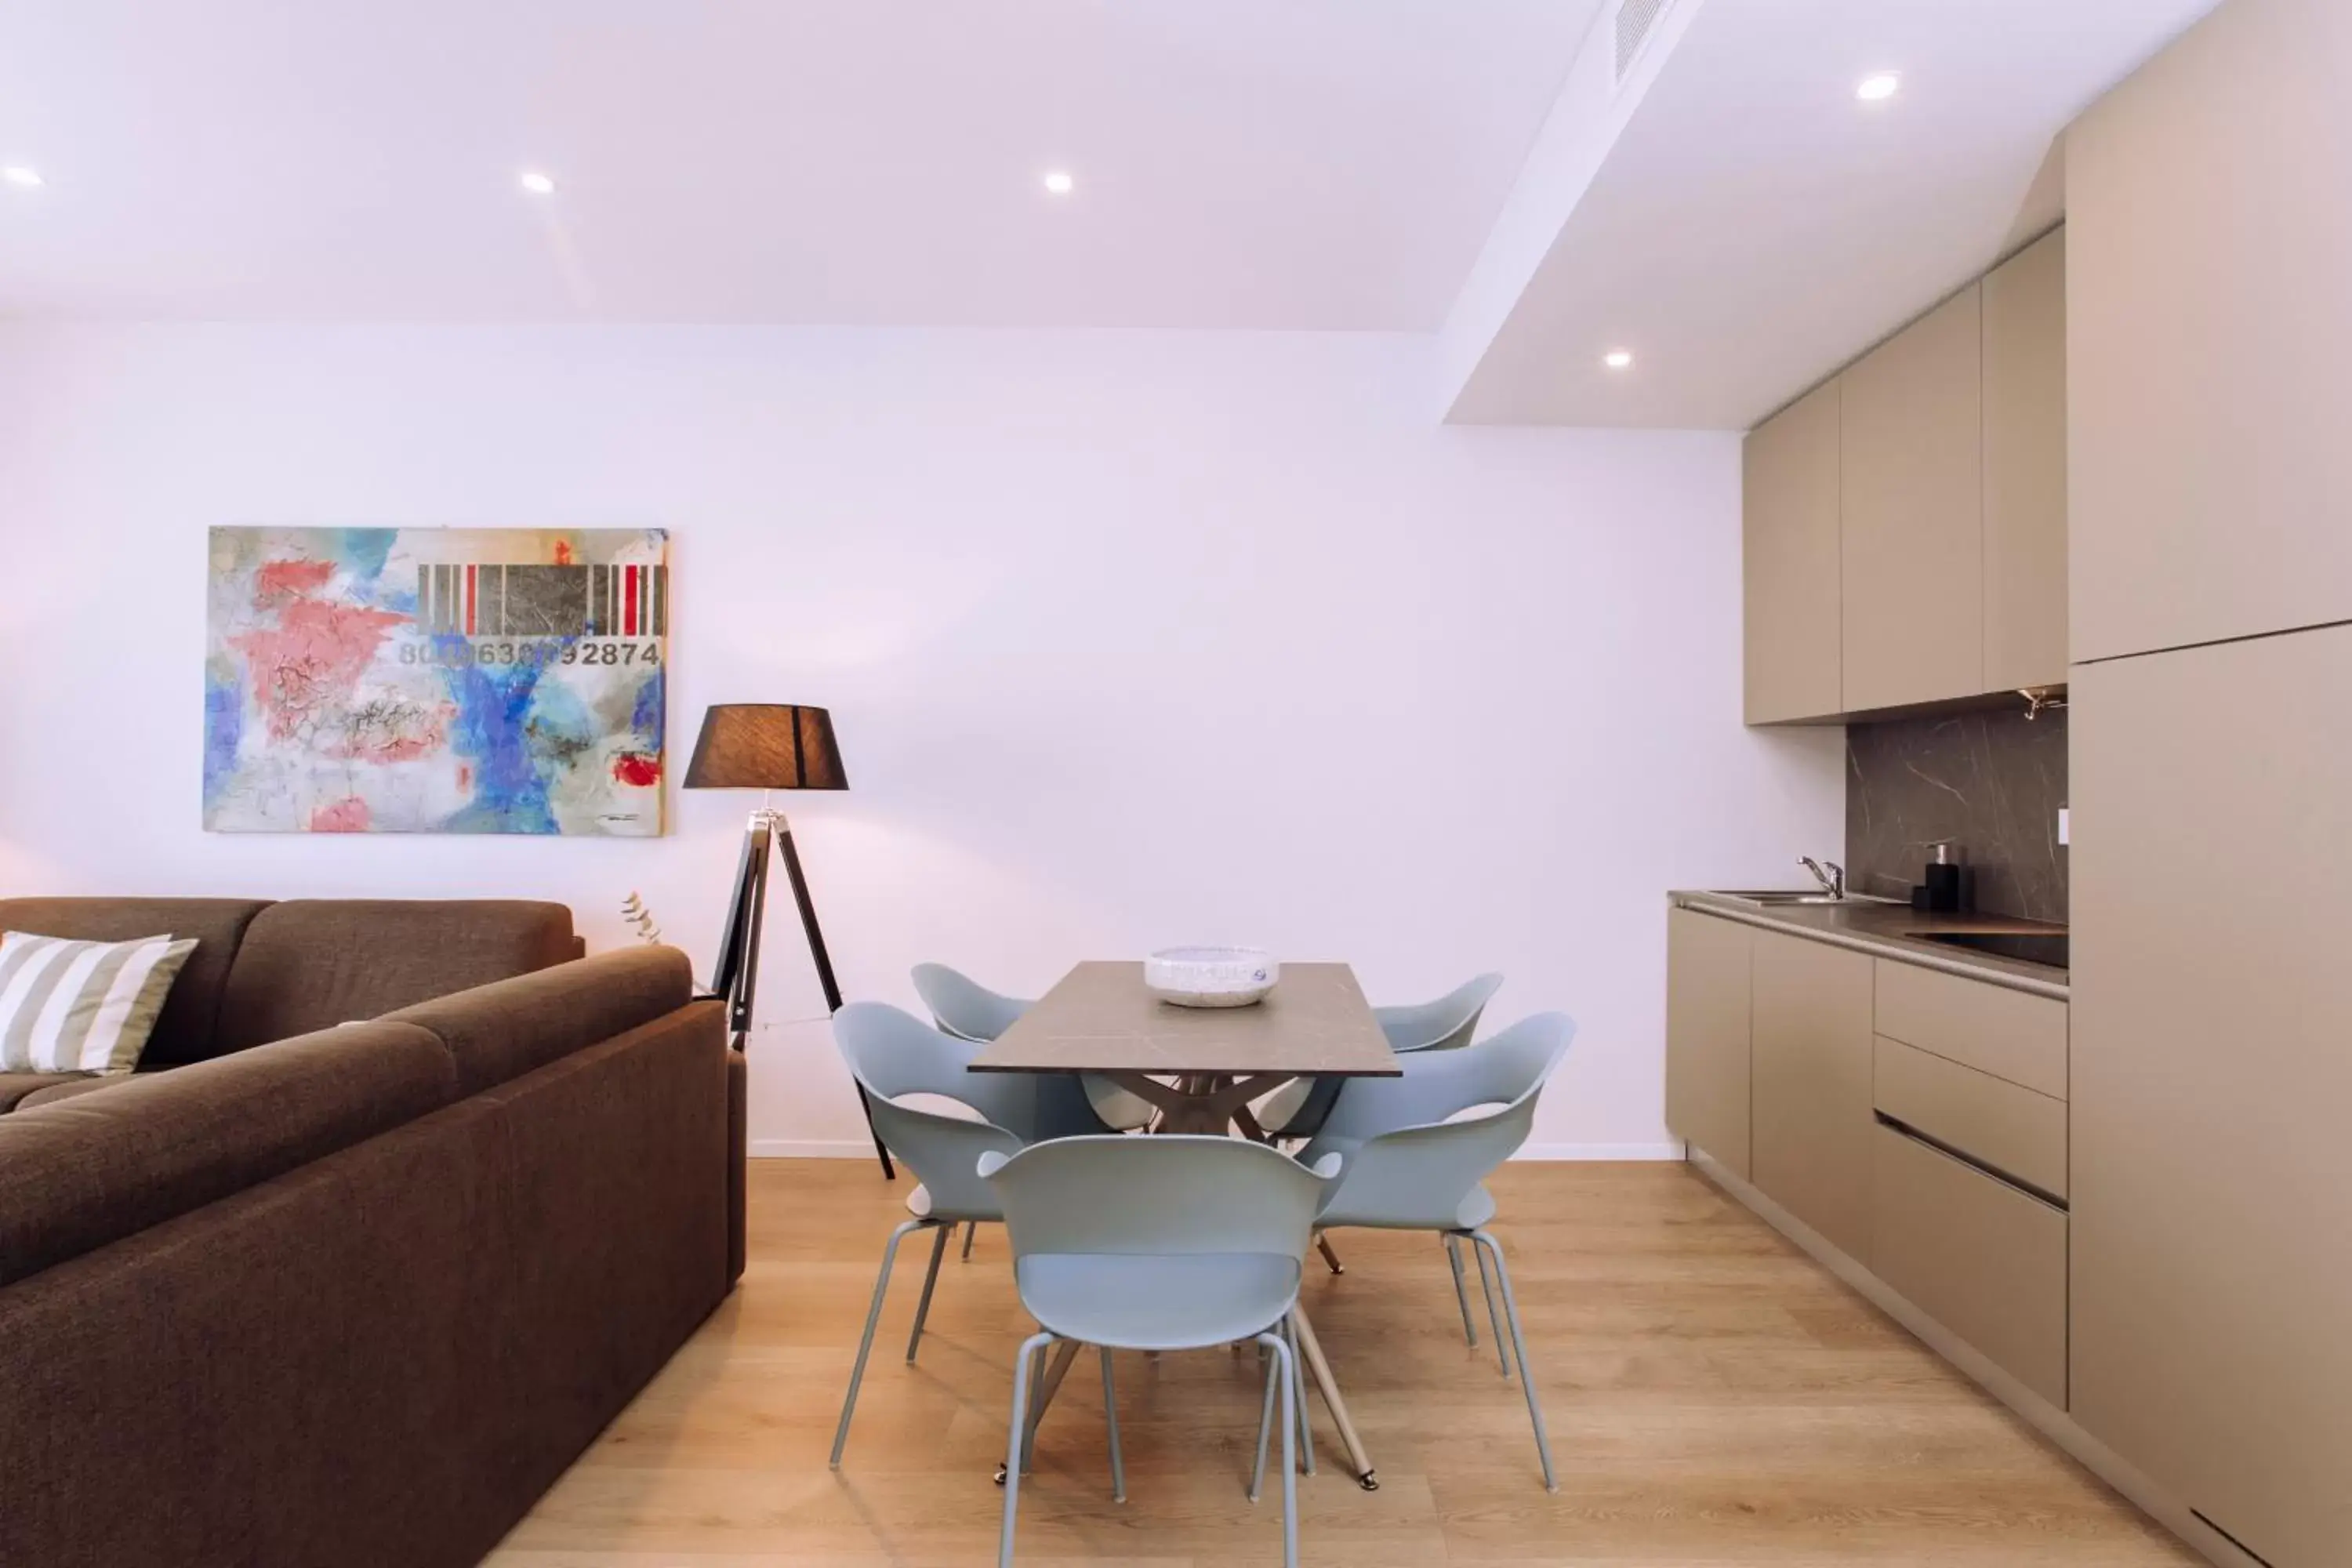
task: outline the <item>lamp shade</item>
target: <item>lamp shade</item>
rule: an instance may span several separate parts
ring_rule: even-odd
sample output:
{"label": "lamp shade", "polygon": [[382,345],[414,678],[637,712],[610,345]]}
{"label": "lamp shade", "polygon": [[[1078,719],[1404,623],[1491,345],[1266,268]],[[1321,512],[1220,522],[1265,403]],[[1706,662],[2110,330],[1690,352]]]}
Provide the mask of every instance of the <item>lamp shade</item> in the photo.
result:
{"label": "lamp shade", "polygon": [[797,705],[728,704],[708,708],[684,782],[685,788],[846,789],[845,773],[827,709]]}

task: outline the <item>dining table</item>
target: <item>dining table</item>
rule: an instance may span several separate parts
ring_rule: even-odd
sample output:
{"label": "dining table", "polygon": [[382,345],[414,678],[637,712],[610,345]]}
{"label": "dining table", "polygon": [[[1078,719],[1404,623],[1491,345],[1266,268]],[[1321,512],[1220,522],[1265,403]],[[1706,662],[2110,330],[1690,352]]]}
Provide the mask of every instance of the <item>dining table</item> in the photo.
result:
{"label": "dining table", "polygon": [[[1349,964],[1333,962],[1284,963],[1273,987],[1260,1001],[1231,1008],[1181,1005],[1162,1000],[1147,988],[1140,962],[1090,961],[1078,963],[968,1064],[971,1071],[1081,1074],[1103,1078],[1153,1105],[1160,1112],[1154,1131],[1170,1133],[1261,1135],[1248,1111],[1252,1103],[1298,1078],[1400,1077],[1402,1069]],[[1377,1490],[1376,1473],[1303,1305],[1292,1313],[1302,1359],[1332,1419],[1360,1486]],[[1045,1369],[1031,1422],[1041,1416],[1078,1350],[1065,1341]]]}

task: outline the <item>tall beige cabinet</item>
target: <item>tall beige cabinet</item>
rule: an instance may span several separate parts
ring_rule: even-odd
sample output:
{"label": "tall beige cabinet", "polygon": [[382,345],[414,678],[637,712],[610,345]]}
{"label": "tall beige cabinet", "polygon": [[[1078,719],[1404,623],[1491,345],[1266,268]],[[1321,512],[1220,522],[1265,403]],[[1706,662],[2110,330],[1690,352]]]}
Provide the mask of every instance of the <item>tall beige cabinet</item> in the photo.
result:
{"label": "tall beige cabinet", "polygon": [[2230,0],[2085,115],[2068,136],[2072,883],[2071,1414],[2081,1426],[2273,1568],[2335,1568],[2352,1562],[2352,982],[2345,899],[2352,881],[2352,8],[2336,0]]}
{"label": "tall beige cabinet", "polygon": [[2326,623],[2352,613],[2352,9],[2342,0],[2231,0],[2087,113],[2066,134],[2071,268],[2072,657],[2078,661]]}
{"label": "tall beige cabinet", "polygon": [[2352,626],[2094,663],[2074,672],[2071,775],[2074,794],[2072,1413],[2079,1423],[2277,1568],[2322,1568],[2352,1561],[2352,976],[2343,900],[2352,882]]}

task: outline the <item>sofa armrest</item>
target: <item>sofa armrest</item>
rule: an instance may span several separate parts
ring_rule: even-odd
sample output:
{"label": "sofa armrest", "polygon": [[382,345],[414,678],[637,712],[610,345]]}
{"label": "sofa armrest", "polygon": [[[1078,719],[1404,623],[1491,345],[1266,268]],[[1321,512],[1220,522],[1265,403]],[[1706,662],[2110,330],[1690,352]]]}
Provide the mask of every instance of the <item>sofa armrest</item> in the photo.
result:
{"label": "sofa armrest", "polygon": [[675,948],[656,945],[614,952],[476,987],[387,1014],[385,1019],[422,1027],[441,1040],[455,1060],[460,1093],[469,1095],[520,1076],[586,1047],[625,1032],[686,1005],[693,989],[687,956]]}

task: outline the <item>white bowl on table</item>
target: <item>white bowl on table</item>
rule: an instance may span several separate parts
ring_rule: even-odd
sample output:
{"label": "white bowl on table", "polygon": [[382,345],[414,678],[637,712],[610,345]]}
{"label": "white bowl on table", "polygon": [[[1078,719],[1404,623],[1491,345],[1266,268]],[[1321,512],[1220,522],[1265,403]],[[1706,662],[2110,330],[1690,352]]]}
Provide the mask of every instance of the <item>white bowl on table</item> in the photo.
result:
{"label": "white bowl on table", "polygon": [[1279,981],[1279,965],[1271,954],[1260,949],[1231,946],[1192,946],[1166,949],[1150,955],[1143,963],[1146,988],[1160,999],[1178,1005],[1210,1008],[1244,1006],[1262,1000]]}

